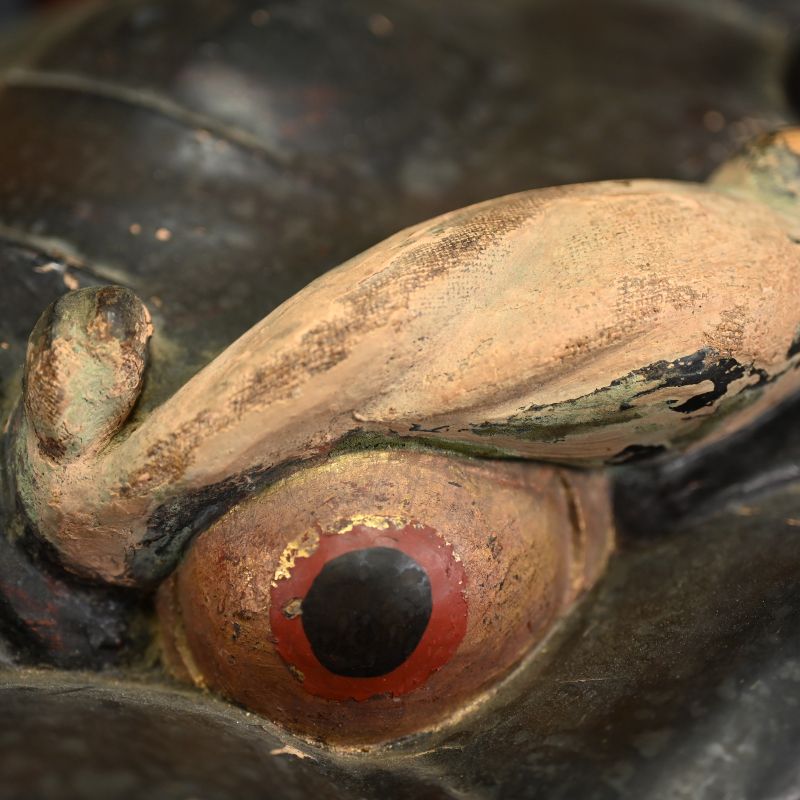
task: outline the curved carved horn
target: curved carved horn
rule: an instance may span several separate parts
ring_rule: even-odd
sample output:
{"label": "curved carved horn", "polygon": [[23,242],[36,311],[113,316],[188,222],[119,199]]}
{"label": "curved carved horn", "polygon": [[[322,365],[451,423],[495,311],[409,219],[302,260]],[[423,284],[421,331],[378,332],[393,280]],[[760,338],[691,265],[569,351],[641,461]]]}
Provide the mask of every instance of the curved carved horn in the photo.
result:
{"label": "curved carved horn", "polygon": [[[580,185],[528,192],[476,205],[405,230],[316,280],[251,329],[134,430],[109,438],[123,421],[139,379],[145,316],[140,308],[123,325],[95,326],[89,316],[69,317],[78,299],[63,301],[47,313],[31,344],[24,409],[16,424],[16,475],[19,494],[30,518],[71,569],[84,575],[122,584],[146,583],[159,577],[177,556],[164,540],[182,536],[175,524],[161,531],[163,508],[178,513],[183,498],[248,474],[321,453],[355,430],[432,439],[486,453],[593,465],[645,449],[679,446],[704,433],[724,410],[751,402],[758,411],[795,387],[796,332],[800,316],[800,250],[788,234],[788,222],[766,205],[722,189],[659,181],[626,181]],[[74,380],[78,362],[54,374],[43,368],[65,348],[107,377],[94,383]],[[44,392],[62,392],[56,416],[42,413]],[[96,356],[107,336],[119,338],[113,357]],[[142,555],[165,546],[168,556],[148,560]]]}

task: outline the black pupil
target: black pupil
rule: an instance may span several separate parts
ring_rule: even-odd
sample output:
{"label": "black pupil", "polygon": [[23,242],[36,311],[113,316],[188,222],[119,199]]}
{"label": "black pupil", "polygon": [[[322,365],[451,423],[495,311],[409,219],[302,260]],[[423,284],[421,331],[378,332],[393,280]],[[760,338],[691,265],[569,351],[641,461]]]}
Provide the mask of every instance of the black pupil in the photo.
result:
{"label": "black pupil", "polygon": [[348,552],[327,562],[312,584],[302,603],[302,625],[313,652],[322,665],[336,675],[363,678],[385,675],[404,663],[417,646],[425,631],[431,615],[432,599],[430,583],[427,573],[413,558],[398,550],[381,546]]}

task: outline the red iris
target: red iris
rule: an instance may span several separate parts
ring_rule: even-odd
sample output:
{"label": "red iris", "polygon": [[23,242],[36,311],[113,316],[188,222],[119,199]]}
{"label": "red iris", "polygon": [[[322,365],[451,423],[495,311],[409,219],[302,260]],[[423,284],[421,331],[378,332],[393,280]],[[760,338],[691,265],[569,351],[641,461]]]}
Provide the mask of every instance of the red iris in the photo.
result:
{"label": "red iris", "polygon": [[[467,629],[466,574],[450,545],[431,527],[410,523],[401,528],[378,529],[358,524],[346,533],[323,533],[312,556],[297,558],[288,578],[277,581],[271,592],[270,623],[278,652],[309,693],[332,700],[365,700],[376,695],[402,695],[417,688],[452,658]],[[330,638],[346,649],[351,636],[360,649],[360,658],[372,646],[379,650],[388,646],[384,635],[404,634],[387,620],[387,630],[383,630],[381,615],[388,604],[412,614],[407,628],[415,628],[410,654],[401,653],[399,664],[383,674],[338,674],[330,669],[331,662],[320,656],[318,642],[311,643],[303,617],[303,600],[314,598],[315,610],[324,604],[324,591],[331,595],[329,612]],[[398,572],[375,573],[374,566],[393,554],[405,554]],[[343,575],[343,567],[351,567],[347,577],[342,577],[341,591],[336,593],[336,575]],[[374,652],[370,663],[386,663],[386,653]],[[356,598],[360,586],[369,601],[366,606]],[[355,565],[343,564],[347,553]],[[348,609],[348,595],[353,595],[352,607]],[[363,638],[377,632],[373,642]],[[364,616],[374,616],[365,626]],[[392,624],[403,617],[391,616]],[[319,627],[317,610],[315,628]]]}

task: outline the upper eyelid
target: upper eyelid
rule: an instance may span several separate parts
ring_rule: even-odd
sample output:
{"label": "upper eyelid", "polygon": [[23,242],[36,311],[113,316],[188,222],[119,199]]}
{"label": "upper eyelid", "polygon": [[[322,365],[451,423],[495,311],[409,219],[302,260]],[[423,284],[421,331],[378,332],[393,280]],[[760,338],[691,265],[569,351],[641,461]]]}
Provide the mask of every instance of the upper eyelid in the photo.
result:
{"label": "upper eyelid", "polygon": [[[198,492],[186,494],[175,503],[158,507],[148,521],[148,529],[152,531],[151,542],[159,538],[165,542],[163,549],[157,547],[155,554],[151,551],[142,551],[139,562],[132,563],[134,574],[156,575],[169,572],[179,562],[187,542],[207,529],[223,515],[255,495],[268,490],[276,484],[304,470],[313,468],[329,457],[353,452],[412,450],[418,452],[438,453],[458,457],[476,457],[486,463],[499,458],[485,448],[458,447],[445,442],[438,445],[422,440],[396,435],[367,435],[357,429],[336,443],[327,454],[289,462],[245,475],[235,476],[214,487],[205,487]],[[161,558],[164,567],[154,564],[154,555]],[[173,559],[172,552],[179,553]]]}
{"label": "upper eyelid", "polygon": [[[782,481],[781,465],[786,461],[795,463],[794,441],[785,434],[794,428],[792,421],[796,416],[797,400],[789,402],[737,433],[699,449],[689,457],[678,454],[646,463],[621,468],[608,468],[615,476],[612,480],[616,499],[614,506],[623,537],[640,535],[641,520],[646,519],[646,535],[666,534],[679,530],[685,516],[690,513],[696,518],[712,511],[719,497],[734,492],[741,498],[746,496],[748,482],[755,473],[763,478],[761,463],[751,456],[755,444],[762,448],[768,442],[776,481]],[[407,437],[370,435],[357,431],[342,439],[331,451],[331,455],[357,451],[399,449],[444,453],[454,457],[466,455],[486,458],[483,463],[491,463],[492,458],[481,452],[468,452],[443,444],[436,448],[428,442]],[[192,519],[194,535],[208,528],[221,514],[278,481],[318,464],[325,456],[281,466],[270,472],[267,480],[253,480],[244,491],[210,519],[205,506]],[[721,463],[728,465],[724,472],[713,468]],[[763,480],[756,489],[764,490]],[[641,513],[642,508],[648,508],[648,514]]]}
{"label": "upper eyelid", "polygon": [[[678,532],[690,513],[695,521],[715,511],[721,499],[731,496],[740,501],[746,500],[749,494],[762,492],[785,480],[786,468],[793,468],[796,461],[796,447],[793,437],[786,434],[794,430],[800,396],[786,402],[730,436],[696,449],[690,456],[679,453],[630,465],[606,468],[610,473],[614,496],[615,518],[621,538],[663,535]],[[482,458],[485,464],[494,460],[491,454],[455,448],[445,442],[437,447],[426,441],[408,437],[371,435],[356,431],[332,448],[331,455],[370,450],[406,449],[447,454],[454,457],[465,455]],[[321,458],[296,463],[275,479],[280,479],[319,463]],[[771,469],[765,475],[761,461],[751,454],[769,449]],[[266,488],[270,484],[261,484],[232,504],[245,501],[247,497]],[[210,519],[199,531],[214,523]],[[723,463],[727,466],[724,471],[717,468]]]}

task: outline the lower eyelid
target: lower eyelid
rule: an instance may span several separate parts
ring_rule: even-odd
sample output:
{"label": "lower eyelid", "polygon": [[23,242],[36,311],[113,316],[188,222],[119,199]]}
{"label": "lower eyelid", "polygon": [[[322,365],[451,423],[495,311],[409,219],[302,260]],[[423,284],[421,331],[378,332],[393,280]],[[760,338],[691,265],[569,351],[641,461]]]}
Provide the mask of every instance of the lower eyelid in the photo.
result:
{"label": "lower eyelid", "polygon": [[[500,679],[548,632],[554,622],[601,573],[614,541],[607,483],[599,473],[569,473],[555,467],[513,462],[485,462],[436,453],[392,451],[345,454],[295,475],[235,508],[196,540],[179,569],[159,592],[159,614],[164,634],[166,661],[176,676],[211,688],[299,734],[337,744],[360,744],[384,741],[438,725]],[[301,620],[272,607],[273,600],[286,606],[297,599],[296,611],[324,566],[343,553],[372,551],[398,549],[432,575],[434,553],[455,559],[444,572],[463,570],[464,629],[455,643],[433,638],[429,627],[403,663],[377,658],[393,668],[384,676],[361,675],[344,680],[316,661]],[[430,621],[450,614],[454,630],[460,617],[458,598],[445,609],[434,598]],[[350,614],[377,614],[368,606],[351,608]],[[436,592],[447,582],[430,582]]]}

